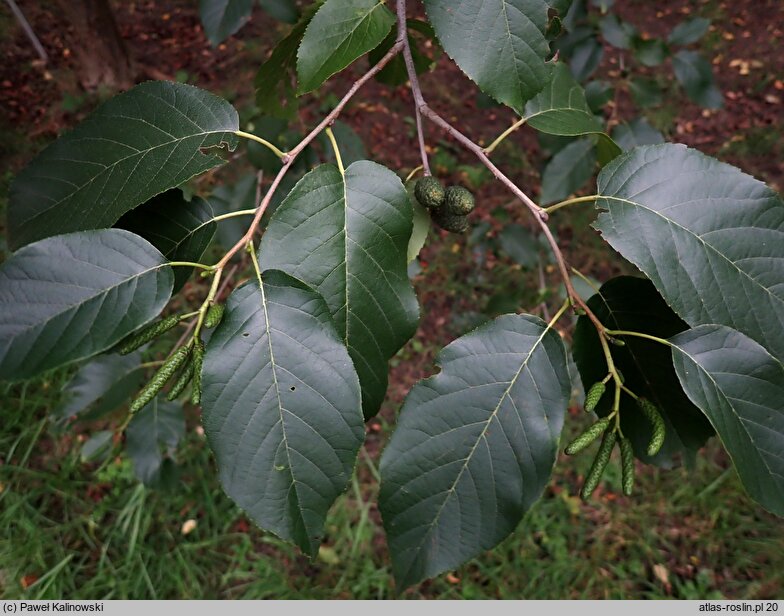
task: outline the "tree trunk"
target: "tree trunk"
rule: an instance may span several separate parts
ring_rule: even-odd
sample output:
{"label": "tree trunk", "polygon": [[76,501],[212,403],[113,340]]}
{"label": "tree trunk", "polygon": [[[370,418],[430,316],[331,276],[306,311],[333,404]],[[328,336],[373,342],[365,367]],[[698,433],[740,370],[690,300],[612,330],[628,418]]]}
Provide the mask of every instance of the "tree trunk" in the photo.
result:
{"label": "tree trunk", "polygon": [[93,91],[100,87],[107,87],[113,90],[130,88],[134,82],[134,71],[131,59],[126,46],[120,35],[113,13],[108,0],[59,0],[64,15],[72,29],[72,39],[69,43],[78,64],[77,75],[81,84],[86,90]]}

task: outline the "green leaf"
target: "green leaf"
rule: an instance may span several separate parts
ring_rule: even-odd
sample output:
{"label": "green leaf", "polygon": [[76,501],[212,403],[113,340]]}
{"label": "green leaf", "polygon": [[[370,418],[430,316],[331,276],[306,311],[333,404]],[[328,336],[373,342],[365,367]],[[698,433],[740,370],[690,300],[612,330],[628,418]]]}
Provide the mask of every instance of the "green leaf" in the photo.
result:
{"label": "green leaf", "polygon": [[621,149],[604,133],[602,125],[588,106],[583,88],[576,82],[569,69],[565,64],[560,63],[555,66],[550,83],[533,99],[526,104],[524,116],[528,125],[537,130],[550,134],[566,136],[576,136],[596,133],[611,153],[609,157],[610,160],[621,153]]}
{"label": "green leaf", "polygon": [[110,227],[124,214],[159,193],[182,184],[192,177],[222,163],[223,158],[203,150],[225,145],[234,150],[238,138],[232,133],[239,128],[237,112],[227,101],[190,85],[167,82],[145,82],[108,101],[72,131],[61,137],[41,153],[16,177],[10,191],[9,220],[10,244],[14,249],[38,239],[68,232]]}
{"label": "green leaf", "polygon": [[[254,173],[241,177],[235,184],[224,184],[218,187],[208,198],[211,208],[215,215],[222,215],[242,210],[252,209],[256,207],[255,199],[257,190],[257,179]],[[216,235],[218,245],[227,250],[242,238],[248,228],[250,217],[241,216],[224,219],[218,223]]]}
{"label": "green leaf", "polygon": [[234,291],[228,299],[225,316],[208,343],[203,370],[203,419],[206,434],[217,461],[221,482],[226,492],[260,527],[296,544],[312,558],[317,554],[327,510],[347,486],[364,433],[359,383],[349,355],[331,321],[330,312],[323,299],[309,287],[279,271],[264,271],[261,285],[256,279]]}
{"label": "green leaf", "polygon": [[601,133],[603,128],[588,106],[583,88],[576,82],[569,69],[565,64],[559,63],[554,66],[551,80],[540,93],[526,104],[523,116],[526,120],[526,123],[537,130],[551,134],[573,136],[589,133]]}
{"label": "green leaf", "polygon": [[292,84],[296,77],[296,67],[297,51],[307,28],[317,11],[322,6],[322,1],[317,1],[304,10],[302,16],[287,36],[278,43],[272,51],[269,57],[259,68],[254,81],[256,92],[256,103],[261,113],[275,117],[289,120],[295,118],[298,108],[298,103],[295,96],[295,90]]}
{"label": "green leaf", "polygon": [[593,175],[597,160],[594,140],[589,138],[581,138],[572,142],[558,152],[547,165],[542,174],[542,186],[540,201],[542,205],[547,205],[564,199],[581,188]]}
{"label": "green leaf", "polygon": [[639,268],[650,278],[669,305],[691,326],[714,323],[733,327],[761,343],[779,358],[784,357],[784,207],[780,196],[761,182],[733,167],[682,145],[664,144],[638,147],[613,161],[599,174],[597,207],[606,211],[597,218],[595,226],[615,249]]}
{"label": "green leaf", "polygon": [[557,11],[559,16],[564,17],[568,12],[573,0],[548,0],[547,3],[551,8]]}
{"label": "green leaf", "polygon": [[392,171],[369,161],[361,161],[348,166],[344,177],[336,167],[326,164],[314,169],[297,184],[272,217],[259,247],[259,261],[267,267],[284,271],[311,286],[325,298],[340,336],[346,343],[360,379],[365,416],[370,417],[378,411],[386,393],[388,361],[415,332],[418,321],[418,304],[407,275],[407,250],[412,231],[412,209],[402,182]]}
{"label": "green leaf", "polygon": [[17,251],[0,268],[0,379],[20,379],[32,377],[49,369],[92,356],[110,348],[127,335],[159,314],[170,298],[174,276],[163,255],[145,240],[124,230],[111,229],[75,233],[44,239]]}
{"label": "green leaf", "polygon": [[553,66],[544,60],[551,54],[546,36],[548,5],[544,0],[424,0],[427,14],[445,51],[472,80],[487,94],[522,114],[525,103],[542,90],[549,81]]}
{"label": "green leaf", "polygon": [[589,78],[596,70],[601,62],[604,54],[604,50],[602,46],[595,38],[591,37],[576,45],[570,55],[569,65],[572,73],[577,81],[583,82]]}
{"label": "green leaf", "polygon": [[632,44],[633,37],[637,34],[636,29],[630,24],[621,20],[614,14],[608,14],[599,20],[599,25],[601,33],[605,40],[611,45],[620,49],[629,49]]}
{"label": "green leaf", "polygon": [[185,419],[182,406],[175,403],[165,401],[159,396],[143,409],[134,415],[126,431],[126,448],[133,465],[136,477],[146,485],[155,486],[160,482],[164,461],[163,449],[168,456],[172,455],[178,444],[185,434]]}
{"label": "green leaf", "polygon": [[142,371],[140,369],[141,353],[135,352],[125,356],[114,354],[98,356],[82,366],[63,389],[63,401],[52,414],[59,419],[69,419],[90,409],[89,416],[93,418],[110,411],[127,402],[134,392],[138,390],[141,384]]}
{"label": "green leaf", "polygon": [[416,259],[426,242],[431,225],[431,219],[427,209],[420,204],[414,194],[415,181],[411,181],[406,186],[406,188],[413,213],[413,227],[407,250],[407,262],[410,263]]}
{"label": "green leaf", "polygon": [[331,76],[345,68],[357,59],[380,44],[390,31],[395,21],[394,17],[381,0],[326,0],[308,26],[297,53],[297,71],[299,78],[298,94],[303,94],[316,89]]}
{"label": "green leaf", "polygon": [[673,45],[687,45],[698,42],[707,32],[710,25],[710,20],[703,18],[697,17],[685,21],[679,24],[673,29],[668,37],[668,42]]}
{"label": "green leaf", "polygon": [[645,66],[652,67],[658,66],[663,63],[670,52],[665,43],[659,39],[643,39],[635,37],[632,44],[635,57]]}
{"label": "green leaf", "polygon": [[253,0],[200,0],[200,17],[205,34],[212,45],[216,46],[240,29],[250,18],[253,6]]}
{"label": "green leaf", "polygon": [[664,142],[664,138],[662,134],[649,124],[645,118],[637,118],[627,122],[623,122],[614,127],[612,133],[612,138],[624,151],[628,151],[638,146],[659,144]]}
{"label": "green leaf", "polygon": [[494,546],[514,530],[523,515],[542,494],[556,460],[558,444],[571,389],[564,347],[559,335],[538,318],[528,315],[504,315],[460,338],[441,351],[437,360],[442,372],[418,383],[410,392],[401,411],[397,427],[382,456],[380,506],[391,554],[395,579],[401,589],[458,566]]}
{"label": "green leaf", "polygon": [[586,102],[593,113],[599,113],[609,101],[614,98],[615,91],[613,87],[609,82],[595,80],[586,84],[585,91]]}
{"label": "green leaf", "polygon": [[[209,203],[196,196],[189,202],[185,200],[181,190],[174,189],[157,196],[123,216],[115,226],[130,231],[147,240],[170,261],[181,261],[198,262],[214,237],[217,225],[213,220],[214,215]],[[194,268],[177,267],[175,271],[174,292],[180,290],[191,275]]]}
{"label": "green leaf", "polygon": [[723,107],[723,96],[720,90],[716,86],[711,65],[703,56],[696,52],[681,50],[673,58],[673,68],[677,80],[682,86],[690,99],[705,108],[717,109]]}
{"label": "green leaf", "polygon": [[682,333],[670,339],[675,369],[688,396],[706,415],[718,433],[747,491],[754,500],[776,515],[784,516],[784,405],[784,366],[757,343],[735,330],[719,325],[705,325]]}
{"label": "green leaf", "polygon": [[[689,462],[714,432],[699,409],[694,406],[686,396],[675,373],[670,351],[666,346],[649,340],[624,336],[625,347],[610,346],[614,361],[624,376],[624,384],[636,394],[652,401],[659,408],[665,422],[667,434],[661,450],[653,459],[645,453],[651,437],[651,425],[645,416],[641,413],[635,400],[625,393],[621,392],[620,407],[621,425],[624,435],[632,440],[636,456],[646,462],[667,468],[674,467],[679,457],[682,462]],[[610,329],[640,332],[662,338],[667,338],[688,329],[688,325],[677,316],[661,297],[650,280],[625,276],[610,279],[601,287],[600,292],[589,299],[588,305],[601,322]],[[578,320],[573,339],[573,353],[585,391],[608,374],[608,368],[595,327],[586,316],[581,316]],[[603,417],[610,412],[615,391],[614,384],[611,380],[596,409],[597,414]]]}
{"label": "green leaf", "polygon": [[[420,51],[417,39],[412,35],[412,31],[424,36],[433,47],[438,48],[438,42],[429,24],[418,20],[407,20],[409,45],[417,74],[421,74],[430,69],[436,63]],[[402,54],[397,54],[376,76],[376,80],[391,87],[397,87],[406,83],[408,79],[407,69]],[[371,65],[377,64],[391,48],[397,40],[397,32],[394,28],[379,46],[369,52],[368,58]],[[437,50],[433,57],[439,56]]]}
{"label": "green leaf", "polygon": [[642,107],[651,107],[661,104],[663,97],[661,89],[657,81],[653,79],[639,77],[637,78],[632,78],[629,83],[629,88],[633,99],[636,104]]}
{"label": "green leaf", "polygon": [[539,250],[540,246],[529,230],[520,225],[512,224],[504,227],[498,237],[500,243],[501,249],[517,263],[526,268],[534,268],[539,262]]}
{"label": "green leaf", "polygon": [[82,447],[80,455],[83,463],[98,461],[105,459],[111,451],[113,436],[113,431],[99,431],[91,436]]}
{"label": "green leaf", "polygon": [[299,14],[294,0],[259,0],[259,4],[263,10],[275,19],[284,23],[295,24],[299,18]]}

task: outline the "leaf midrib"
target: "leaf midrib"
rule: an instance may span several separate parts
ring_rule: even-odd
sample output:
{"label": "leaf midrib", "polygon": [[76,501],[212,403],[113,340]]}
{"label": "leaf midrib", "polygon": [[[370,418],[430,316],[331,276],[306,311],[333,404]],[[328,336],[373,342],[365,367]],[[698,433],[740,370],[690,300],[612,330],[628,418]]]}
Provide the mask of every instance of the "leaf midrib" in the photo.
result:
{"label": "leaf midrib", "polygon": [[280,389],[277,377],[277,365],[275,361],[272,342],[272,329],[269,317],[266,295],[260,272],[257,269],[256,276],[261,298],[261,305],[264,312],[265,324],[265,329],[270,357],[270,363],[275,389],[280,422],[283,441],[283,445],[288,463],[289,473],[297,500],[296,512],[303,527],[307,532],[307,523],[302,515],[301,506],[301,497],[298,486],[299,480],[295,477],[295,473],[291,458],[286,431],[286,423],[283,416],[284,409],[280,393]]}
{"label": "leaf midrib", "polygon": [[[433,520],[427,529],[419,543],[416,547],[415,554],[419,553],[426,539],[431,533],[433,528],[439,520],[445,506],[454,492],[457,484],[468,466],[476,449],[481,441],[485,436],[490,425],[496,417],[503,402],[506,397],[512,399],[509,393],[524,369],[528,364],[533,354],[552,327],[548,323],[542,333],[532,346],[528,354],[511,380],[508,386],[500,397],[498,403],[491,414],[485,422],[476,422],[479,423],[485,423],[485,426],[479,435],[464,461],[454,481],[450,487],[445,493],[445,496]],[[416,559],[414,559],[406,572],[407,575],[413,566]]]}

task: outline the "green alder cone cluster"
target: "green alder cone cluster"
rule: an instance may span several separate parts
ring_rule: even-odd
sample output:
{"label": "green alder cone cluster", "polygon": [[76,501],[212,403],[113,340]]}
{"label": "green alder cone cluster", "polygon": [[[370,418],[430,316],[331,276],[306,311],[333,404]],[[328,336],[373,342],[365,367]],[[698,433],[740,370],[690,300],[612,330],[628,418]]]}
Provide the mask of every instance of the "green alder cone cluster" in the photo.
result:
{"label": "green alder cone cluster", "polygon": [[445,188],[439,180],[431,176],[427,176],[417,181],[415,185],[415,196],[421,205],[427,208],[436,224],[445,230],[452,233],[461,234],[467,231],[469,227],[468,215],[475,209],[475,200],[473,194],[465,188],[460,186],[450,186]]}

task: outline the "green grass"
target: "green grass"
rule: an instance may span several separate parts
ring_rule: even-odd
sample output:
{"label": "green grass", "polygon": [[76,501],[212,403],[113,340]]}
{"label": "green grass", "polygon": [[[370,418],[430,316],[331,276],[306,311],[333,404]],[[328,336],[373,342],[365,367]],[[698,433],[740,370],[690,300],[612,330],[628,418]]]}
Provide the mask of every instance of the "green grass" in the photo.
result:
{"label": "green grass", "polygon": [[[376,462],[363,452],[353,484],[334,507],[326,525],[327,534],[321,556],[313,563],[269,534],[254,528],[220,491],[211,459],[193,417],[189,421],[188,437],[180,449],[181,481],[176,491],[151,491],[136,483],[128,460],[120,456],[98,472],[79,460],[80,441],[95,425],[59,434],[46,419],[68,374],[62,371],[26,386],[8,386],[2,393],[3,426],[0,435],[0,595],[6,598],[391,598],[395,594],[376,503]],[[767,598],[781,595],[784,578],[784,543],[779,522],[759,509],[745,496],[718,445],[712,444],[693,471],[663,472],[647,469],[640,472],[637,493],[633,498],[618,497],[619,472],[615,463],[593,502],[584,505],[575,496],[591,455],[560,460],[551,486],[512,536],[495,549],[455,571],[405,593],[404,598],[620,598],[703,597]],[[567,431],[573,435],[590,419],[579,414],[569,419]],[[181,531],[184,521],[196,519],[197,528],[185,536]]]}

